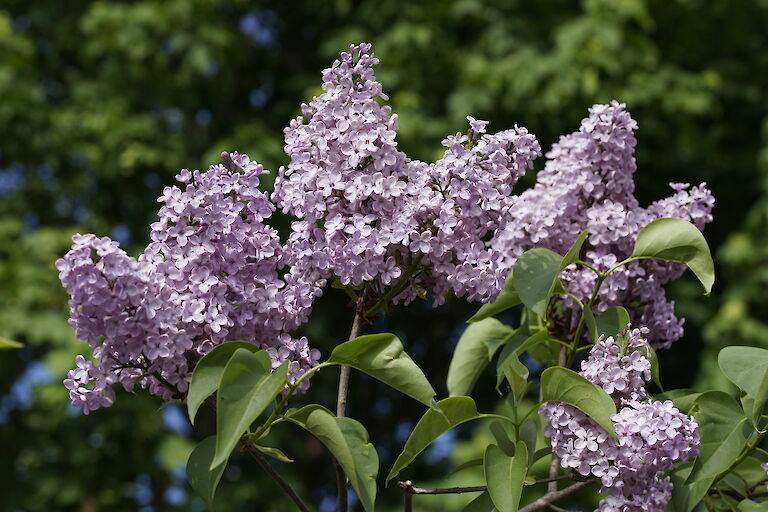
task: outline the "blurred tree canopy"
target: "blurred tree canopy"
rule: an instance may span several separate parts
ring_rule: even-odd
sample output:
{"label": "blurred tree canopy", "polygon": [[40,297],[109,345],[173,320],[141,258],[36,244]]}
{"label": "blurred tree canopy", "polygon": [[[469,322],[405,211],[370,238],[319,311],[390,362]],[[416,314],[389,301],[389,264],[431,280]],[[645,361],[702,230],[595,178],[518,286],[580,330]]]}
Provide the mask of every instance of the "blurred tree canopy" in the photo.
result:
{"label": "blurred tree canopy", "polygon": [[[143,247],[157,206],[155,200],[180,169],[206,167],[223,149],[244,151],[274,171],[285,161],[281,130],[320,86],[320,71],[352,42],[371,41],[381,62],[377,74],[400,117],[400,143],[407,154],[432,160],[445,134],[465,129],[465,114],[490,120],[492,132],[520,123],[536,134],[546,149],[561,135],[575,130],[590,104],[619,99],[639,122],[637,189],[647,201],[663,196],[669,182],[707,182],[716,196],[715,220],[706,233],[720,269],[715,293],[705,300],[692,279],[684,279],[673,289],[679,311],[688,318],[686,334],[661,361],[668,386],[716,385],[715,354],[726,343],[768,347],[768,70],[768,0],[554,0],[543,2],[473,0],[405,2],[387,0],[268,2],[230,0],[40,1],[5,0],[0,7],[0,335],[25,342],[24,349],[0,352],[0,509],[12,511],[151,511],[202,510],[202,503],[190,494],[182,469],[192,442],[212,432],[205,420],[191,429],[179,406],[165,406],[143,394],[121,396],[114,407],[86,417],[70,408],[61,382],[75,355],[84,350],[67,325],[66,299],[52,263],[66,251],[72,234],[85,231],[113,237],[134,253]],[[372,328],[397,330],[441,393],[450,349],[473,307],[454,300],[429,317],[430,329],[423,329],[428,305],[380,321]],[[368,426],[386,466],[412,426],[392,416],[417,418],[421,408],[405,399],[386,396],[371,402],[377,384],[356,376],[374,391],[351,397],[351,414]],[[219,497],[228,510],[285,510],[286,504],[271,483],[246,458],[228,468]],[[295,436],[290,478],[323,510],[332,510],[333,483],[328,460],[314,440],[287,430],[273,435]],[[306,333],[323,352],[343,338],[351,318],[340,295],[330,290],[318,305]],[[429,452],[411,476],[421,484],[445,474],[454,453],[471,451],[473,438]],[[325,371],[312,382],[315,398],[332,402],[336,375]],[[457,504],[435,497],[420,500],[419,509],[455,508]],[[381,496],[382,509],[396,510],[400,495],[393,487]],[[494,407],[496,397],[486,397],[485,408]]]}

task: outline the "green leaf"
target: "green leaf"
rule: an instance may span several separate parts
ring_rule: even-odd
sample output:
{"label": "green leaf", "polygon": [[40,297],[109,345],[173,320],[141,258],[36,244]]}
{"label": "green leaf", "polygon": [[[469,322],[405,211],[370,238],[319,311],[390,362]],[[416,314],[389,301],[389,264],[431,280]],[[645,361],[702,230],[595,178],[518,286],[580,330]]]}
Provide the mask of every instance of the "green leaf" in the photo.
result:
{"label": "green leaf", "polygon": [[294,460],[289,458],[284,452],[277,448],[259,445],[260,444],[252,444],[252,446],[262,453],[270,457],[283,462],[290,463],[294,462]]}
{"label": "green leaf", "polygon": [[756,347],[740,346],[730,346],[721,350],[718,356],[718,364],[726,377],[751,397],[754,401],[751,409],[746,411],[754,425],[756,426],[768,399],[768,350]]}
{"label": "green leaf", "polygon": [[721,391],[708,391],[699,396],[694,403],[692,411],[698,422],[701,441],[699,453],[687,482],[694,482],[714,477],[729,468],[737,459],[753,431],[740,406],[733,397]]}
{"label": "green leaf", "polygon": [[436,403],[441,412],[430,408],[419,421],[406,442],[402,452],[397,458],[386,479],[387,483],[406,467],[428,446],[443,433],[467,421],[480,417],[473,399],[467,396],[457,396],[444,399]]}
{"label": "green leaf", "polygon": [[694,225],[684,220],[675,218],[663,218],[652,221],[639,232],[631,258],[654,258],[686,264],[695,274],[703,286],[706,294],[710,293],[715,279],[714,266],[709,248],[703,235]]}
{"label": "green leaf", "polygon": [[630,321],[629,315],[626,309],[620,306],[614,306],[607,309],[595,318],[596,330],[598,337],[601,333],[607,337],[614,336],[622,330],[627,327]]}
{"label": "green leaf", "polygon": [[548,249],[542,248],[534,248],[522,254],[515,263],[513,270],[513,282],[522,302],[542,318],[546,317],[546,311],[549,299],[553,291],[563,260],[562,256]]}
{"label": "green leaf", "polygon": [[650,354],[651,374],[651,378],[654,383],[663,391],[664,389],[661,383],[660,376],[660,372],[658,359],[657,355],[655,351],[652,347],[648,346]]}
{"label": "green leaf", "polygon": [[370,442],[366,429],[358,422],[350,418],[343,417],[339,418],[321,406],[313,404],[300,409],[290,411],[285,415],[286,419],[300,426],[312,434],[325,445],[341,466],[363,505],[364,509],[369,512],[374,510],[376,494],[376,480],[379,462],[377,453],[374,447]]}
{"label": "green leaf", "polygon": [[19,342],[0,336],[0,349],[15,349],[23,347],[23,344]]}
{"label": "green leaf", "polygon": [[537,420],[538,416],[535,415],[526,419],[519,428],[519,440],[524,442],[528,450],[528,457],[529,465],[535,461],[536,450],[539,428],[539,424]]}
{"label": "green leaf", "polygon": [[194,424],[194,419],[199,408],[206,398],[218,389],[222,374],[233,353],[240,348],[256,352],[260,349],[254,344],[241,341],[231,341],[216,346],[207,353],[197,364],[193,372],[187,396],[187,405],[190,422]]}
{"label": "green leaf", "polygon": [[740,502],[738,506],[738,512],[768,512],[768,501],[754,501],[750,499],[745,499]]}
{"label": "green leaf", "polygon": [[531,465],[542,458],[552,453],[551,448],[550,446],[546,446],[542,448],[535,451],[532,459],[530,465]]}
{"label": "green leaf", "polygon": [[515,330],[493,318],[487,318],[479,322],[470,324],[461,336],[455,349],[449,367],[446,382],[450,396],[460,396],[469,395],[481,373],[489,363],[498,347],[513,337]]}
{"label": "green leaf", "polygon": [[197,445],[189,456],[186,467],[186,472],[191,486],[197,494],[202,497],[210,509],[213,509],[213,502],[216,489],[226,466],[226,461],[218,465],[214,469],[210,469],[216,449],[216,436],[210,436]]}
{"label": "green leaf", "polygon": [[563,269],[569,265],[570,265],[578,260],[581,252],[582,247],[588,236],[588,230],[584,230],[578,235],[576,239],[572,245],[563,257],[563,260],[561,264],[561,269]]}
{"label": "green leaf", "polygon": [[527,380],[529,375],[529,370],[519,359],[515,353],[511,352],[505,357],[503,362],[500,362],[497,372],[497,391],[499,388],[501,375],[506,378],[510,385],[513,397],[516,401],[521,399],[529,389]]}
{"label": "green leaf", "polygon": [[577,373],[562,367],[557,366],[546,369],[542,374],[541,379],[542,401],[562,402],[574,406],[586,414],[595,421],[611,435],[617,438],[614,427],[610,417],[616,413],[616,408],[614,402],[604,390]]}
{"label": "green leaf", "polygon": [[286,385],[288,362],[284,363],[272,373],[270,355],[263,350],[253,353],[248,349],[240,348],[235,351],[224,370],[217,396],[217,435],[216,454],[212,463],[212,467],[224,462],[236,446],[240,438]]}
{"label": "green leaf", "polygon": [[479,310],[467,321],[471,323],[478,322],[490,317],[494,316],[521,303],[520,297],[514,287],[512,272],[506,278],[504,287],[494,302],[489,304],[482,305]]}
{"label": "green leaf", "polygon": [[462,512],[496,512],[493,502],[488,492],[486,491],[481,494],[462,509]]}
{"label": "green leaf", "polygon": [[694,482],[686,482],[690,475],[694,462],[693,460],[675,467],[669,474],[673,487],[672,496],[668,506],[669,512],[690,512],[700,503],[714,480],[714,476]]}
{"label": "green leaf", "polygon": [[433,407],[436,393],[422,371],[404,350],[401,341],[393,334],[386,333],[362,336],[341,344],[334,349],[327,363],[350,366],[375,378],[428,406]]}
{"label": "green leaf", "polygon": [[484,457],[484,471],[489,495],[496,508],[502,511],[516,512],[518,509],[528,465],[528,452],[524,442],[518,441],[515,450],[515,455],[511,457],[506,454],[498,447],[492,444],[487,446]]}
{"label": "green leaf", "polygon": [[504,426],[498,421],[491,422],[490,428],[491,432],[494,437],[499,448],[507,455],[511,457],[515,455],[515,443],[510,439]]}

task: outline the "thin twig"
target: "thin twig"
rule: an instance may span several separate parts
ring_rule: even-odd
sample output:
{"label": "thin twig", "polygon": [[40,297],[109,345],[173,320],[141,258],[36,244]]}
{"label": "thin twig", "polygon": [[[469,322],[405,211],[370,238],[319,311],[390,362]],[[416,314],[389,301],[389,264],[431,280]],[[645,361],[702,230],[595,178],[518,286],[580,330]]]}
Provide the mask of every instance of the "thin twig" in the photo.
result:
{"label": "thin twig", "polygon": [[553,452],[551,463],[549,469],[549,475],[547,489],[548,492],[555,492],[558,490],[557,481],[559,462],[558,458]]}
{"label": "thin twig", "polygon": [[549,503],[548,508],[554,512],[568,512],[567,510],[552,504],[550,504]]}
{"label": "thin twig", "polygon": [[415,487],[410,480],[398,482],[398,484],[407,494],[416,495],[414,494],[428,495],[451,494],[458,494],[470,492],[482,492],[486,490],[486,486],[455,487],[445,488],[425,488]]}
{"label": "thin twig", "polygon": [[249,447],[248,451],[259,464],[290,498],[301,512],[309,512],[309,509],[294,490],[291,485],[282,478],[270,465],[258,451]]}
{"label": "thin twig", "polygon": [[570,496],[577,493],[596,482],[598,480],[587,480],[589,481],[578,482],[562,490],[554,492],[549,492],[540,498],[528,505],[519,509],[519,512],[534,512],[548,508],[550,504]]}
{"label": "thin twig", "polygon": [[[350,366],[342,365],[340,371],[340,375],[337,399],[337,417],[344,417],[346,412],[347,394],[350,370]],[[347,478],[341,465],[334,459],[337,481],[338,512],[347,512],[348,507],[347,490]],[[356,309],[355,315],[349,337],[349,341],[359,336],[362,325],[363,315]]]}

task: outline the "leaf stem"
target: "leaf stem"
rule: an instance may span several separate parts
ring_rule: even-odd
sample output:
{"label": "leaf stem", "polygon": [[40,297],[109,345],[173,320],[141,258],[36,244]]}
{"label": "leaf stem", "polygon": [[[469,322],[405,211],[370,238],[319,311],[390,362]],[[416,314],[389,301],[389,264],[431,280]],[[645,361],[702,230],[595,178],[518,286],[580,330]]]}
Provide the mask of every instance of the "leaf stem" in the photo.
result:
{"label": "leaf stem", "polygon": [[742,454],[732,463],[730,467],[718,475],[717,476],[710,486],[710,488],[717,484],[717,483],[729,473],[735,469],[758,445],[766,435],[768,432],[763,432],[758,434],[755,440],[747,446]]}

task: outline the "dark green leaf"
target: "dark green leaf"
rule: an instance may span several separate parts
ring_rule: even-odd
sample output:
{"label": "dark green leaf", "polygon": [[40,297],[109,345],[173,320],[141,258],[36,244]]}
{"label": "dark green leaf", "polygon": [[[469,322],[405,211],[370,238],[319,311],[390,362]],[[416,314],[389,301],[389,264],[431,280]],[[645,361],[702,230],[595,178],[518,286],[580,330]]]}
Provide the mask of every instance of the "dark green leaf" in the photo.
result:
{"label": "dark green leaf", "polygon": [[520,304],[521,300],[514,287],[512,272],[507,277],[503,288],[494,302],[489,304],[482,305],[479,309],[468,321],[471,322],[478,322],[487,318],[497,315],[497,314]]}
{"label": "dark green leaf", "polygon": [[539,432],[539,424],[537,420],[538,416],[535,415],[526,419],[519,428],[519,439],[524,442],[528,450],[528,455],[529,465],[531,465],[535,459],[538,434]]}
{"label": "dark green leaf", "polygon": [[253,353],[249,349],[239,348],[231,357],[223,372],[217,396],[217,435],[216,454],[212,464],[216,466],[225,461],[237,444],[240,438],[285,386],[288,366],[287,361],[272,373],[270,355],[264,351]]}
{"label": "dark green leaf", "polygon": [[517,512],[528,467],[528,452],[524,442],[518,441],[515,448],[515,455],[511,457],[506,454],[498,447],[492,444],[487,446],[484,457],[484,470],[488,491],[493,503],[498,510],[513,512]]}
{"label": "dark green leaf", "polygon": [[750,499],[747,499],[740,502],[738,506],[738,512],[768,512],[768,501],[754,501]]}
{"label": "dark green leaf", "polygon": [[542,373],[541,379],[542,401],[546,402],[550,401],[567,403],[579,409],[593,419],[611,435],[616,438],[615,430],[610,417],[616,413],[615,404],[608,394],[600,387],[573,371],[562,367],[555,366],[547,369]]}
{"label": "dark green leaf", "polygon": [[350,366],[375,378],[428,406],[433,407],[436,393],[422,371],[404,350],[402,343],[395,335],[386,333],[362,336],[341,344],[334,349],[327,363]]}
{"label": "dark green leaf", "polygon": [[350,418],[343,417],[339,418],[321,406],[313,404],[300,409],[290,411],[285,415],[288,420],[300,426],[312,434],[325,445],[339,463],[343,469],[366,511],[370,512],[374,510],[376,494],[376,480],[379,462],[377,452],[369,440],[367,431],[360,423]]}
{"label": "dark green leaf", "polygon": [[660,374],[658,358],[654,349],[649,346],[651,370],[651,378],[654,383],[663,391],[663,387],[660,380]]}
{"label": "dark green leaf", "polygon": [[697,458],[688,480],[690,483],[714,477],[729,468],[737,459],[753,431],[739,404],[729,394],[719,391],[708,391],[697,398],[693,406],[692,411],[697,420],[701,439],[700,454]]}
{"label": "dark green leaf", "polygon": [[490,428],[491,432],[494,437],[499,448],[507,455],[511,457],[515,455],[515,443],[510,439],[504,426],[498,421],[491,422]]}
{"label": "dark green leaf", "polygon": [[187,396],[187,405],[190,422],[194,423],[194,419],[199,408],[206,398],[218,389],[222,374],[233,353],[240,348],[256,352],[260,349],[254,344],[241,341],[231,341],[216,346],[207,353],[197,364],[193,372]]}
{"label": "dark green leaf", "polygon": [[714,480],[714,476],[694,482],[687,482],[693,466],[694,460],[677,466],[669,475],[673,486],[673,490],[671,499],[668,505],[669,512],[690,512],[699,504]]}
{"label": "dark green leaf", "polygon": [[455,349],[449,367],[446,382],[450,396],[460,396],[469,395],[481,373],[489,363],[498,347],[513,337],[515,330],[493,318],[487,318],[479,322],[470,324],[461,336]]}
{"label": "dark green leaf", "polygon": [[702,284],[707,294],[711,291],[715,279],[714,266],[709,248],[703,235],[694,225],[684,220],[675,218],[663,218],[652,221],[639,232],[632,255],[632,257],[661,259],[686,264],[694,273]]}
{"label": "dark green leaf", "polygon": [[187,463],[186,470],[187,476],[191,486],[197,494],[201,496],[207,504],[210,509],[213,509],[213,501],[216,489],[220,480],[226,465],[226,461],[221,463],[212,470],[211,465],[215,453],[216,445],[216,436],[210,436],[197,445],[190,455]]}
{"label": "dark green leaf", "polygon": [[588,230],[584,230],[579,234],[574,242],[564,256],[561,265],[561,269],[563,269],[569,265],[570,265],[578,260],[584,243],[586,241],[588,234]]}
{"label": "dark green leaf", "polygon": [[405,444],[403,451],[397,458],[385,481],[388,482],[398,474],[402,469],[406,467],[430,444],[442,434],[460,424],[479,417],[474,400],[466,396],[457,396],[440,400],[437,405],[442,413],[430,408],[419,421]]}

